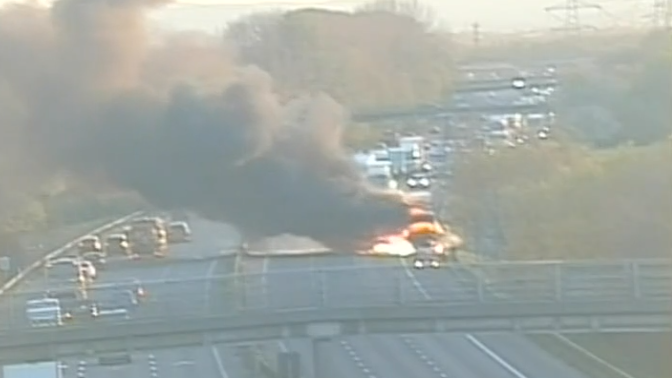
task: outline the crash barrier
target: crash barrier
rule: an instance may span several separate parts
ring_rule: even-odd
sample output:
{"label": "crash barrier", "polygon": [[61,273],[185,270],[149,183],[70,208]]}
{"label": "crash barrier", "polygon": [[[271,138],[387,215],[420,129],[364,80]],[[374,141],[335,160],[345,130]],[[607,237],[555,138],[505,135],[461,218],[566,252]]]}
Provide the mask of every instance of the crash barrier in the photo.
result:
{"label": "crash barrier", "polygon": [[0,295],[4,295],[5,293],[13,288],[31,274],[50,260],[58,257],[75,246],[83,236],[105,232],[121,225],[129,220],[142,214],[142,212],[135,212],[118,219],[96,228],[64,245],[36,261],[20,272],[15,276],[4,283],[0,289]]}
{"label": "crash barrier", "polygon": [[[139,284],[147,294],[136,308],[129,310],[130,319],[196,318],[241,312],[294,311],[307,308],[353,308],[373,306],[401,306],[408,307],[430,303],[447,303],[454,305],[504,304],[511,305],[534,303],[583,303],[598,306],[603,302],[640,303],[644,306],[661,300],[672,302],[672,271],[670,262],[638,262],[606,263],[570,262],[492,263],[472,264],[468,271],[484,272],[480,274],[465,274],[463,265],[450,265],[438,270],[418,271],[413,280],[409,278],[407,268],[396,266],[373,266],[268,272],[264,274],[231,274],[206,278],[171,280],[116,282],[110,285],[94,284],[88,288],[89,300],[103,301],[114,291],[124,288],[134,291]],[[2,320],[1,329],[29,329],[30,325],[25,312],[26,300],[42,297],[45,293],[15,290],[6,294],[0,309]]]}
{"label": "crash barrier", "polygon": [[[70,326],[6,330],[0,333],[0,362],[33,360],[50,360],[88,353],[103,353],[124,350],[140,350],[195,345],[201,345],[205,342],[224,343],[252,342],[290,338],[326,338],[344,335],[371,334],[470,332],[544,332],[555,331],[594,332],[603,330],[618,330],[626,327],[643,326],[671,328],[672,301],[651,299],[623,301],[610,299],[597,302],[580,301],[511,303],[453,303],[449,302],[401,303],[382,305],[340,305],[335,303],[311,308],[248,310],[236,310],[228,313],[191,315],[176,314],[122,321],[82,324]],[[351,292],[352,297],[372,298],[371,293]]]}

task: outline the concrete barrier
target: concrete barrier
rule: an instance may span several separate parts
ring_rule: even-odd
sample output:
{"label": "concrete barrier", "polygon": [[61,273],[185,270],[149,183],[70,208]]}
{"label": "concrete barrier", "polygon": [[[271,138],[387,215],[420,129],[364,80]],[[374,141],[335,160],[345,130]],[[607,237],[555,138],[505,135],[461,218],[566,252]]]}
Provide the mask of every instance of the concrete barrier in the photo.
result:
{"label": "concrete barrier", "polygon": [[99,233],[107,231],[120,225],[135,217],[139,216],[143,212],[136,212],[113,221],[90,231],[84,235],[81,235],[75,239],[67,243],[63,246],[49,253],[32,264],[12,278],[5,282],[0,288],[0,295],[2,295],[16,286],[28,276],[43,265],[50,260],[58,257],[73,247],[86,235]]}

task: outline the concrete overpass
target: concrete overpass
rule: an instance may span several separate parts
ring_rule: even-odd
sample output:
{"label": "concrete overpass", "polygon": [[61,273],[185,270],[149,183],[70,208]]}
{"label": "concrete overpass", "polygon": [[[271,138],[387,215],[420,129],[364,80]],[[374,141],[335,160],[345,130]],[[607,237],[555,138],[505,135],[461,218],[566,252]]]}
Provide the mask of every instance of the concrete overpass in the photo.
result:
{"label": "concrete overpass", "polygon": [[[0,335],[0,357],[6,361],[36,360],[75,355],[93,351],[97,353],[129,349],[137,350],[218,342],[234,343],[292,338],[320,338],[359,334],[379,334],[457,332],[600,332],[638,330],[659,330],[672,328],[672,294],[669,290],[671,273],[669,262],[576,263],[548,262],[544,263],[505,263],[472,265],[472,272],[461,287],[425,287],[432,292],[431,300],[414,295],[404,281],[393,279],[389,282],[373,282],[368,286],[343,290],[343,277],[361,273],[351,269],[325,269],[318,272],[291,271],[271,274],[286,274],[294,279],[303,275],[302,288],[292,288],[292,292],[303,289],[301,304],[277,293],[268,296],[269,288],[248,287],[259,280],[253,275],[220,277],[212,280],[215,285],[230,287],[229,298],[215,306],[195,304],[192,296],[190,306],[182,306],[178,301],[167,308],[165,302],[148,304],[147,313],[131,321],[86,324],[64,327],[33,329],[15,321],[4,322],[6,329]],[[171,285],[177,299],[182,287],[200,287],[192,280],[157,283],[153,285]],[[385,273],[400,279],[402,271]],[[329,282],[340,282],[337,288]],[[437,272],[420,272],[429,275]]]}
{"label": "concrete overpass", "polygon": [[234,315],[205,315],[189,317],[166,317],[161,319],[78,326],[7,331],[0,335],[0,362],[48,360],[80,355],[128,350],[150,350],[160,346],[164,348],[199,345],[215,342],[239,343],[259,341],[305,338],[331,338],[346,335],[371,334],[456,333],[473,332],[494,333],[517,332],[521,333],[596,332],[609,332],[633,330],[672,330],[672,300],[634,300],[626,302],[613,300],[592,303],[496,303],[464,305],[444,303],[343,308],[320,308],[278,312],[239,312]]}

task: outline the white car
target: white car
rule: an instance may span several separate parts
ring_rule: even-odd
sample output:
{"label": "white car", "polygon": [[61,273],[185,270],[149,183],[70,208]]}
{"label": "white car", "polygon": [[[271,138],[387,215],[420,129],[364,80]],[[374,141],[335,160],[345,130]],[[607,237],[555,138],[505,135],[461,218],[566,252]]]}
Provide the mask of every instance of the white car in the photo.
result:
{"label": "white car", "polygon": [[427,189],[430,187],[431,183],[429,178],[423,175],[413,175],[407,179],[406,184],[409,189]]}
{"label": "white car", "polygon": [[75,263],[79,265],[78,266],[80,274],[87,278],[91,280],[95,280],[97,277],[97,270],[93,263],[90,261],[82,260]]}

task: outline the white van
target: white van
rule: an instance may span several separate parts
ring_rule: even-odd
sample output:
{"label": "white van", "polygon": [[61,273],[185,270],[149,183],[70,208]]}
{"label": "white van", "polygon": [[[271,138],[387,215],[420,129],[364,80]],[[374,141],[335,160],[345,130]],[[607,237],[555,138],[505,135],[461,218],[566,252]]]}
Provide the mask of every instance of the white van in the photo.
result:
{"label": "white van", "polygon": [[54,298],[45,298],[41,299],[28,300],[26,303],[26,315],[32,327],[38,327],[59,326],[63,324],[61,305],[59,300]]}
{"label": "white van", "polygon": [[45,276],[48,281],[80,282],[84,280],[79,264],[79,260],[75,258],[60,258],[49,261],[45,264]]}

